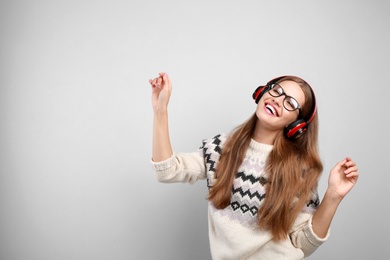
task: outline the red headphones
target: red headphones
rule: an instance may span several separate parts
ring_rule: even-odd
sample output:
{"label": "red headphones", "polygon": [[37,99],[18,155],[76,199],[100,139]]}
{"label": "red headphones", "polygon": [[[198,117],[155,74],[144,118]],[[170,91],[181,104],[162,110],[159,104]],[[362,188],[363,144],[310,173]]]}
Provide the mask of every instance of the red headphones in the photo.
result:
{"label": "red headphones", "polygon": [[[284,133],[285,137],[291,140],[297,139],[298,138],[302,136],[307,130],[309,125],[313,120],[316,114],[317,109],[316,106],[316,100],[314,92],[311,86],[304,80],[300,78],[300,79],[308,85],[313,98],[312,110],[308,119],[298,119],[295,121],[291,123],[284,128]],[[252,96],[256,103],[257,104],[263,95],[270,90],[270,86],[288,76],[282,76],[274,79],[270,81],[264,86],[259,86],[254,92]]]}

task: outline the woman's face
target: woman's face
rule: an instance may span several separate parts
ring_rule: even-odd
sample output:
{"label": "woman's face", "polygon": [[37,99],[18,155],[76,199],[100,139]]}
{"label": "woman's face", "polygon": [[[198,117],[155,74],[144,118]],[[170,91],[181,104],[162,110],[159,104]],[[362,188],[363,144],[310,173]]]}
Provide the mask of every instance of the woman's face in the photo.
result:
{"label": "woman's face", "polygon": [[256,114],[259,120],[259,122],[263,127],[267,127],[268,130],[279,131],[289,124],[298,119],[299,114],[299,110],[290,111],[286,109],[284,105],[283,105],[286,95],[290,96],[294,98],[299,104],[301,108],[304,106],[305,97],[303,91],[299,85],[293,81],[287,80],[278,83],[282,87],[285,94],[278,97],[271,96],[269,92],[265,93],[259,102],[256,110]]}

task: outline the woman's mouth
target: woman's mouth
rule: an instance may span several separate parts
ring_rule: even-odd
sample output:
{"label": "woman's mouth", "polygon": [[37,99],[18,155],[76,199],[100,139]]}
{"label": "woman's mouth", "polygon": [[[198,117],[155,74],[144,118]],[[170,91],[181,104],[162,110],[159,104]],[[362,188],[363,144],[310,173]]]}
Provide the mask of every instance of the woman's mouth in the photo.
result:
{"label": "woman's mouth", "polygon": [[268,104],[266,104],[265,107],[266,112],[274,116],[279,116],[277,110],[272,105]]}

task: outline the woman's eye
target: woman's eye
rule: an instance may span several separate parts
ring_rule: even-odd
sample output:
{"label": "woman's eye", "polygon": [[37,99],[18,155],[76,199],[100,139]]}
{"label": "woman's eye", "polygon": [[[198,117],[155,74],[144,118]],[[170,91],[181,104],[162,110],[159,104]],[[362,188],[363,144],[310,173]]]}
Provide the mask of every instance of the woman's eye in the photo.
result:
{"label": "woman's eye", "polygon": [[287,100],[286,101],[287,104],[290,108],[295,109],[297,108],[297,102],[296,104],[295,100],[289,99]]}

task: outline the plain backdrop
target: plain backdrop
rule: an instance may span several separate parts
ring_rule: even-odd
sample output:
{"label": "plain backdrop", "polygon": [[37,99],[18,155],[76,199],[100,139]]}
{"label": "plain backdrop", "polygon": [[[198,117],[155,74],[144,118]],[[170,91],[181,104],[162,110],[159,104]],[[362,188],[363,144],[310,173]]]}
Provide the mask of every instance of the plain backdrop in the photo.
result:
{"label": "plain backdrop", "polygon": [[171,139],[175,152],[191,152],[198,149],[203,139],[230,130],[250,117],[256,107],[251,96],[256,87],[277,76],[291,74],[304,77],[316,91],[320,123],[320,150],[325,168],[319,187],[321,198],[326,188],[329,170],[339,161],[349,155],[358,163],[360,175],[358,183],[341,204],[332,224],[331,238],[308,259],[389,259],[388,235],[390,231],[388,193],[389,180],[388,154],[389,140],[388,129],[390,47],[390,2],[385,0],[303,1],[215,0],[182,1],[120,0],[0,0],[0,260],[109,260],[148,259],[190,260],[211,259],[208,243],[206,185],[204,181],[193,184],[161,184],[156,181],[150,163],[153,118],[148,80],[164,70],[172,77],[173,89],[169,110]]}

